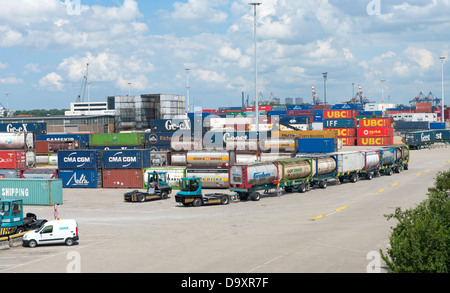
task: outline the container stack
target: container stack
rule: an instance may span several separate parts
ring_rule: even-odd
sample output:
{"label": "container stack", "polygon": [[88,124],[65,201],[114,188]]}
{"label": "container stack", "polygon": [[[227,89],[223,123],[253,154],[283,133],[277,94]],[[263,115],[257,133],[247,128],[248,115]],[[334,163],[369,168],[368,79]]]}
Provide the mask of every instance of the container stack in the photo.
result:
{"label": "container stack", "polygon": [[58,151],[58,162],[59,178],[62,179],[63,184],[63,188],[102,188],[102,151],[98,150],[76,150],[72,151]]}
{"label": "container stack", "polygon": [[393,118],[378,118],[374,119],[363,119],[359,120],[359,125],[357,129],[357,146],[385,146],[392,145],[394,140],[393,137],[394,133],[393,122]]}
{"label": "container stack", "polygon": [[356,143],[356,127],[357,127],[355,118],[356,112],[355,110],[339,110],[323,110],[323,130],[333,130],[337,132],[337,137],[342,140],[342,146],[354,146]]}
{"label": "container stack", "polygon": [[36,161],[34,146],[34,132],[0,132],[0,178],[19,178],[20,169],[35,166],[35,159]]}
{"label": "container stack", "polygon": [[57,166],[57,155],[58,151],[63,150],[77,150],[87,148],[89,144],[89,134],[46,134],[44,135],[38,135],[36,138],[36,165],[42,167],[50,167],[52,168]]}
{"label": "container stack", "polygon": [[138,189],[142,187],[143,183],[143,169],[150,167],[151,163],[150,154],[150,150],[144,150],[117,150],[103,151],[102,156],[102,176],[103,188],[123,188]]}

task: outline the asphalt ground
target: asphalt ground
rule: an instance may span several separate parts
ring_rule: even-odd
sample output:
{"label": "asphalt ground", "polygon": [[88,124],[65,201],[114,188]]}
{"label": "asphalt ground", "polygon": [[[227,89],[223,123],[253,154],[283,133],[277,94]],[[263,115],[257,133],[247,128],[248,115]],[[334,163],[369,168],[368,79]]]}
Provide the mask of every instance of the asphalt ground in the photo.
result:
{"label": "asphalt ground", "polygon": [[[70,272],[93,273],[325,273],[385,273],[386,268],[378,253],[381,248],[384,252],[389,244],[389,237],[394,220],[388,221],[384,215],[394,212],[396,207],[411,208],[427,198],[427,189],[433,185],[437,172],[450,170],[450,147],[435,148],[412,151],[409,169],[398,174],[350,183],[330,183],[326,189],[316,188],[305,193],[262,194],[260,201],[236,201],[224,206],[185,207],[175,202],[174,193],[166,200],[141,203],[128,203],[123,201],[123,193],[129,190],[109,189],[64,189],[64,204],[58,207],[58,216],[63,219],[72,218],[78,220],[80,240],[76,245],[70,247],[62,245],[41,246],[33,249],[19,246],[6,250],[0,250],[0,273],[63,273]],[[54,219],[54,207],[25,206],[25,212],[35,212],[39,218]],[[219,192],[233,194],[227,190],[204,190],[205,193]]]}

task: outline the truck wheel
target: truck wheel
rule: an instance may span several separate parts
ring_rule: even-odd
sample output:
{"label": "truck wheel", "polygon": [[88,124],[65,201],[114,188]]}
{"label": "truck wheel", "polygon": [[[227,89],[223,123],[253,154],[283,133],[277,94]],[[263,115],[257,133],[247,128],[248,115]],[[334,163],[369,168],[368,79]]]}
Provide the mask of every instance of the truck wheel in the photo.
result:
{"label": "truck wheel", "polygon": [[301,193],[305,193],[306,191],[306,185],[305,184],[301,184],[298,188],[298,192]]}
{"label": "truck wheel", "polygon": [[20,234],[24,232],[25,232],[25,231],[24,227],[18,227],[15,233],[16,234]]}
{"label": "truck wheel", "polygon": [[404,170],[408,170],[408,164],[405,164],[404,166]]}
{"label": "truck wheel", "polygon": [[202,200],[199,198],[195,198],[192,204],[193,204],[194,207],[198,207],[202,205]]}
{"label": "truck wheel", "polygon": [[74,244],[74,240],[72,238],[68,238],[65,240],[65,244],[68,246],[72,246]]}
{"label": "truck wheel", "polygon": [[260,199],[260,193],[256,192],[253,192],[251,195],[251,199],[254,201],[259,201]]}
{"label": "truck wheel", "polygon": [[138,197],[138,201],[141,202],[145,202],[145,195],[139,195]]}
{"label": "truck wheel", "polygon": [[168,193],[166,191],[162,191],[161,194],[161,198],[163,199],[167,199],[168,197]]}
{"label": "truck wheel", "polygon": [[229,204],[229,197],[227,196],[223,196],[221,199],[221,203],[222,205],[226,205]]}
{"label": "truck wheel", "polygon": [[319,187],[323,189],[326,189],[327,187],[327,181],[325,180],[319,182]]}
{"label": "truck wheel", "polygon": [[368,173],[366,176],[367,181],[368,180],[371,180],[373,178],[373,174],[372,173]]}
{"label": "truck wheel", "polygon": [[31,240],[28,242],[28,246],[31,248],[35,248],[37,246],[37,242],[35,240]]}

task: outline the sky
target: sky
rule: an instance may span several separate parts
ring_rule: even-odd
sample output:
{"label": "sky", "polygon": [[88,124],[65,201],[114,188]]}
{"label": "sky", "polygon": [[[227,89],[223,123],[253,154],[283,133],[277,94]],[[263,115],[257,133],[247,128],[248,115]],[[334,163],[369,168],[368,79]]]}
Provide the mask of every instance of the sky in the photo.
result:
{"label": "sky", "polygon": [[[89,89],[84,97],[85,101],[105,101],[108,96],[164,93],[186,95],[188,78],[190,102],[205,109],[229,106],[241,106],[242,92],[252,100],[255,94],[253,9],[248,0],[189,0],[185,1],[125,0],[0,0],[0,103],[14,110],[49,109],[68,109],[82,91],[83,80],[88,62]],[[406,105],[421,92],[426,96],[431,92],[435,97],[442,97],[442,68],[444,68],[445,89],[449,96],[445,104],[450,104],[449,63],[442,64],[440,57],[449,57],[450,45],[450,0],[263,0],[257,9],[257,39],[258,91],[260,99],[296,97],[303,98],[304,102],[312,102],[312,84],[319,99],[324,99],[324,81],[322,73],[327,71],[326,92],[327,103],[335,104],[350,100],[360,84],[364,96],[371,101]]]}

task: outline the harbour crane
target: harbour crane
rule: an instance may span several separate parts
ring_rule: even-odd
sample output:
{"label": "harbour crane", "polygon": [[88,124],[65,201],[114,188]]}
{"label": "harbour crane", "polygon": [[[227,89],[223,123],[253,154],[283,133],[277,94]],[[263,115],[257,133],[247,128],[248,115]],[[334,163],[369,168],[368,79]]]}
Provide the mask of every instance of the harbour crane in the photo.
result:
{"label": "harbour crane", "polygon": [[77,102],[84,102],[84,98],[86,93],[86,89],[88,82],[88,81],[89,63],[86,64],[86,69],[85,74],[83,79],[81,88],[80,93],[77,98]]}

